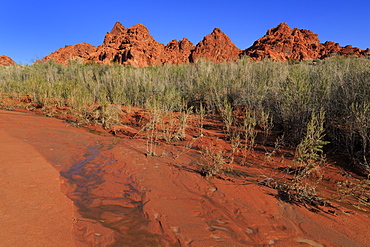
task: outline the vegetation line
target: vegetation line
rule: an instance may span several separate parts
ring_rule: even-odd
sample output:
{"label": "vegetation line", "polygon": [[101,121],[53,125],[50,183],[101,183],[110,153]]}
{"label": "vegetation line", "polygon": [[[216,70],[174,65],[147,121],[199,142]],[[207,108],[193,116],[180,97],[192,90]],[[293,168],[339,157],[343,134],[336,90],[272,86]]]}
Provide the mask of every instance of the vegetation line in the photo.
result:
{"label": "vegetation line", "polygon": [[[369,174],[370,136],[370,61],[369,57],[357,58],[334,57],[324,60],[284,63],[267,60],[252,62],[245,58],[235,62],[216,64],[200,60],[196,64],[169,65],[141,68],[113,65],[83,64],[77,61],[71,60],[68,66],[59,65],[51,60],[45,63],[40,63],[29,66],[18,66],[0,67],[0,108],[8,98],[23,101],[23,107],[29,107],[36,103],[38,108],[68,107],[80,124],[99,124],[106,128],[120,123],[121,113],[120,105],[140,107],[147,109],[150,118],[147,123],[148,137],[148,153],[154,156],[156,140],[161,139],[169,143],[186,138],[186,128],[189,114],[198,114],[197,122],[200,138],[202,134],[204,117],[210,114],[217,114],[223,122],[226,138],[233,143],[233,153],[237,153],[237,148],[243,146],[246,151],[252,151],[255,146],[255,129],[259,126],[264,132],[263,142],[267,143],[270,132],[280,133],[288,144],[299,148],[301,157],[306,159],[306,154],[317,155],[317,147],[322,155],[328,152],[339,152],[348,156],[354,166],[364,174]],[[319,132],[310,132],[310,122],[314,118],[320,118]],[[216,152],[220,164],[224,163]],[[303,162],[311,162],[311,156]],[[159,129],[164,129],[160,136]],[[314,133],[310,137],[307,133]]]}

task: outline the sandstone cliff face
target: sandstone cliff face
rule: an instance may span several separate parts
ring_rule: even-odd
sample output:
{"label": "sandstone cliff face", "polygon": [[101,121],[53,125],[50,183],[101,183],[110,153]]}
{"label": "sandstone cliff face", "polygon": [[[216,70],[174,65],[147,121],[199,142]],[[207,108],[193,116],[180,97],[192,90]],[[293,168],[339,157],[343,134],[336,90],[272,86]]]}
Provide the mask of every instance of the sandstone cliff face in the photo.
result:
{"label": "sandstone cliff face", "polygon": [[0,57],[0,66],[8,66],[17,64],[9,57],[4,55],[3,55],[1,56]]}
{"label": "sandstone cliff face", "polygon": [[318,35],[311,31],[302,29],[295,28],[293,29],[289,27],[287,23],[281,23],[276,27],[268,30],[266,35],[254,42],[252,46],[242,52],[242,55],[246,55],[250,56],[252,60],[258,61],[264,58],[269,58],[278,61],[299,60],[299,61],[311,59],[323,59],[335,55],[351,56],[353,55],[362,56],[366,55],[366,51],[350,46],[341,47],[338,43],[328,41],[323,44],[319,42]]}
{"label": "sandstone cliff face", "polygon": [[190,59],[191,62],[195,62],[201,57],[209,61],[215,62],[217,63],[222,62],[226,62],[235,61],[239,59],[239,55],[242,51],[236,47],[234,43],[231,42],[230,38],[219,29],[215,28],[212,33],[204,37],[202,41],[197,44],[194,50],[191,54]]}
{"label": "sandstone cliff face", "polygon": [[72,45],[67,45],[63,48],[61,48],[58,50],[46,56],[42,61],[46,61],[52,59],[54,59],[57,63],[65,65],[67,65],[70,59],[75,59],[77,58],[82,60],[82,62],[87,62],[90,58],[90,54],[96,51],[96,47],[92,45],[85,43],[78,43],[80,44]]}

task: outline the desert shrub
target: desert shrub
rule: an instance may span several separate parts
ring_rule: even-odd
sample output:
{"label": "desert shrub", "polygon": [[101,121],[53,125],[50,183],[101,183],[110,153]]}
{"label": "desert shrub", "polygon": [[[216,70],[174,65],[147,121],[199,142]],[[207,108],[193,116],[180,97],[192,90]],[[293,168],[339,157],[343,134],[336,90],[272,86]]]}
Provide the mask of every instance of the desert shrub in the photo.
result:
{"label": "desert shrub", "polygon": [[310,120],[307,125],[304,137],[297,147],[296,150],[294,160],[293,159],[294,166],[286,170],[287,173],[292,175],[292,179],[287,181],[287,180],[276,181],[272,179],[266,179],[262,181],[262,184],[277,190],[279,198],[285,201],[293,203],[301,203],[313,206],[324,206],[325,200],[319,196],[316,190],[317,185],[322,178],[322,171],[321,167],[325,162],[325,156],[323,153],[323,146],[329,143],[324,140],[324,125],[325,115],[322,111],[318,113],[312,112]]}
{"label": "desert shrub", "polygon": [[292,183],[282,186],[280,193],[282,193],[289,199],[293,201],[302,202],[306,203],[310,201],[313,203],[318,203],[319,198],[316,192],[316,187],[318,183],[322,178],[321,166],[325,163],[325,156],[323,153],[323,146],[329,143],[324,140],[325,133],[324,126],[325,115],[322,111],[318,113],[312,112],[310,121],[307,123],[306,133],[296,149],[295,156],[293,162],[296,163],[296,168],[293,169],[293,176]]}
{"label": "desert shrub", "polygon": [[[325,124],[326,138],[331,142],[330,146],[331,150],[347,154],[355,165],[368,170],[369,144],[369,130],[366,116],[369,112],[370,93],[370,58],[356,58],[332,57],[315,63],[309,62],[292,63],[274,62],[266,59],[259,62],[252,62],[245,58],[235,62],[216,64],[202,60],[194,64],[156,66],[144,68],[116,65],[83,64],[77,61],[72,61],[65,67],[52,61],[25,66],[0,67],[0,89],[1,97],[18,98],[25,95],[41,107],[47,107],[51,104],[58,106],[70,105],[71,111],[77,114],[91,111],[88,106],[107,104],[146,107],[148,99],[157,98],[159,108],[163,111],[183,111],[183,104],[201,114],[200,118],[207,114],[221,114],[225,124],[225,132],[231,135],[231,128],[235,119],[230,112],[243,106],[255,113],[259,127],[270,129],[272,125],[276,131],[281,131],[291,145],[298,145],[305,136],[306,127],[311,118],[311,113],[323,110],[326,114]],[[91,114],[89,118],[100,119],[93,114],[101,114],[109,108],[105,107]],[[269,122],[261,123],[263,118],[274,120]],[[107,121],[94,121],[99,125]],[[268,114],[268,118],[260,113]]]}
{"label": "desert shrub", "polygon": [[353,179],[352,181],[348,180],[340,182],[337,182],[338,190],[342,198],[343,201],[344,199],[345,198],[350,197],[354,198],[357,202],[358,203],[352,203],[351,201],[347,201],[355,207],[360,209],[364,211],[367,211],[364,207],[370,208],[370,181],[369,177],[366,179]]}
{"label": "desert shrub", "polygon": [[297,147],[296,149],[294,161],[303,166],[304,168],[299,175],[299,177],[307,176],[312,169],[315,169],[316,162],[320,162],[324,159],[323,150],[324,145],[328,144],[329,142],[324,140],[325,134],[324,135],[325,129],[324,130],[325,113],[321,111],[318,114],[312,111],[311,118],[306,129],[306,133],[304,137]]}
{"label": "desert shrub", "polygon": [[212,177],[221,175],[230,170],[230,168],[226,162],[224,158],[223,151],[221,150],[216,151],[214,148],[204,148],[206,149],[201,152],[201,157],[198,161],[197,165],[199,166],[201,175],[207,177],[205,178],[210,178]]}

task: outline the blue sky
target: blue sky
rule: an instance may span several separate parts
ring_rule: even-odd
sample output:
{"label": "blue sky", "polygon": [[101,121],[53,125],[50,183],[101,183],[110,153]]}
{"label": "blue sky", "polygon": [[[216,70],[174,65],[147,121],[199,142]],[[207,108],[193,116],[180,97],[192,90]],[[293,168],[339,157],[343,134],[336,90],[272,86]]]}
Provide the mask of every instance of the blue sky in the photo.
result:
{"label": "blue sky", "polygon": [[0,20],[0,55],[10,56],[16,63],[31,64],[35,59],[40,59],[65,45],[86,42],[96,46],[102,43],[106,32],[110,31],[116,21],[121,22],[126,28],[141,22],[149,29],[150,33],[158,42],[166,44],[173,39],[181,39],[186,37],[195,44],[217,27],[229,36],[239,49],[245,49],[252,45],[254,41],[263,36],[269,28],[273,28],[282,22],[287,22],[291,28],[308,29],[319,35],[320,42],[324,42],[328,40],[336,42],[343,46],[349,44],[364,49],[370,47],[370,16],[368,12],[370,5],[370,0],[336,1],[332,0],[310,1],[291,0],[283,1],[272,0],[258,1],[240,0],[236,1],[204,0],[175,1],[113,0],[98,1],[74,0],[0,0],[1,11]]}

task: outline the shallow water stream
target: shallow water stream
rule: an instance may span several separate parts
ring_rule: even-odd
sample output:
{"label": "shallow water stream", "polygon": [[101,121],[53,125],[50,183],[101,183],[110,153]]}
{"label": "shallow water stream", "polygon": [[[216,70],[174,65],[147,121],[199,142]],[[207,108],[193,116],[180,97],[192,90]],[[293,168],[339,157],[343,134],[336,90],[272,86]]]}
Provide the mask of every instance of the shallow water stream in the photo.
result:
{"label": "shallow water stream", "polygon": [[[79,214],[85,219],[91,219],[114,231],[114,242],[109,246],[153,246],[160,245],[162,239],[159,235],[151,233],[145,229],[149,222],[144,213],[143,208],[145,197],[145,192],[141,191],[138,184],[136,184],[131,175],[127,174],[121,170],[117,170],[114,174],[106,174],[105,168],[117,162],[111,157],[107,157],[102,154],[104,147],[101,143],[98,145],[87,147],[85,154],[80,157],[76,157],[71,167],[66,171],[60,173],[63,179],[65,179],[69,185],[69,189],[67,195],[74,203],[78,210]],[[104,176],[110,176],[110,181],[116,186],[107,186]],[[116,181],[113,180],[111,176],[116,177]]]}

